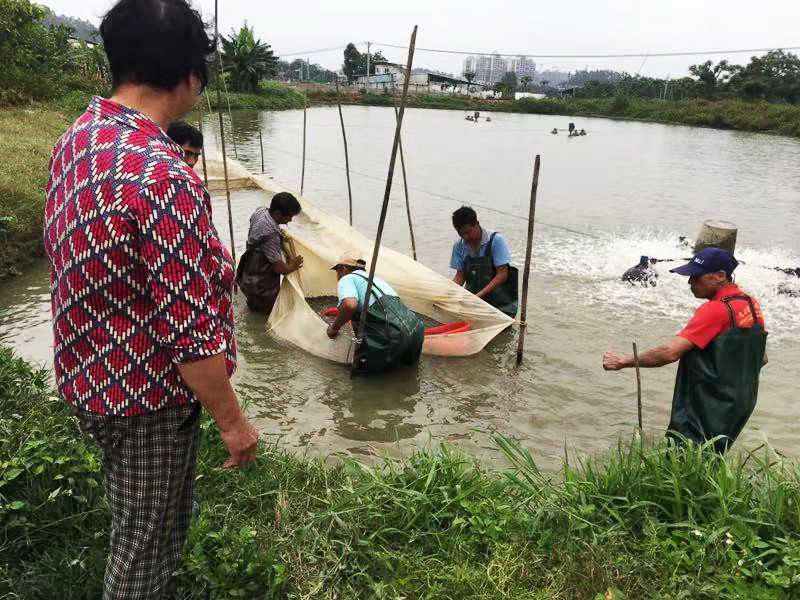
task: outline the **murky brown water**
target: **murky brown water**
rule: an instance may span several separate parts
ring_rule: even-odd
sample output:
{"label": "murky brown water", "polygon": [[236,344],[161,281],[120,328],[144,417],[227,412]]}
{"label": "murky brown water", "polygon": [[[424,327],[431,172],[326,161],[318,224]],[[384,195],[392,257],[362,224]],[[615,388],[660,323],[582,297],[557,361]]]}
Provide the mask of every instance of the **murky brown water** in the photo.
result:
{"label": "murky brown water", "polygon": [[[628,351],[634,339],[644,349],[675,333],[698,306],[683,278],[667,274],[668,265],[660,265],[659,287],[648,290],[626,286],[617,278],[643,254],[665,258],[681,256],[674,244],[681,233],[693,238],[705,218],[725,219],[739,223],[740,284],[760,299],[768,321],[770,364],[763,372],[759,404],[741,441],[752,448],[766,436],[777,449],[797,457],[800,447],[794,426],[800,416],[800,387],[795,369],[800,359],[800,301],[775,293],[784,276],[763,267],[799,266],[800,142],[780,137],[593,119],[500,114],[490,123],[471,124],[457,111],[408,110],[404,127],[404,140],[420,261],[446,275],[454,235],[448,219],[458,200],[503,211],[478,210],[482,223],[507,235],[517,260],[524,253],[527,206],[533,155],[541,153],[542,166],[530,304],[530,329],[524,366],[515,368],[516,329],[499,335],[479,356],[455,359],[424,357],[418,372],[403,372],[379,379],[351,379],[342,368],[283,345],[266,335],[261,318],[248,313],[240,295],[237,300],[240,367],[234,383],[264,432],[282,436],[288,444],[321,453],[349,452],[364,455],[404,452],[412,447],[448,441],[491,459],[494,455],[486,431],[492,428],[521,437],[543,462],[554,465],[566,444],[584,453],[603,451],[621,434],[629,435],[636,418],[634,373],[603,373],[600,359],[604,350]],[[392,109],[346,106],[356,226],[370,236],[375,231],[394,129]],[[40,264],[0,288],[0,342],[15,346],[22,355],[48,363],[51,343],[46,265]],[[258,127],[263,129],[266,170],[285,185],[299,188],[303,113],[239,111],[234,114],[238,156],[251,170],[260,171]],[[336,108],[310,109],[305,194],[320,206],[342,217],[348,213],[341,138]],[[656,434],[667,424],[675,366],[643,372],[645,427]],[[410,252],[401,187],[395,187],[384,243],[401,251]],[[265,199],[257,192],[245,190],[233,194],[236,246],[242,251],[250,212]],[[590,134],[573,140],[546,133],[573,120]],[[215,220],[227,240],[225,199],[215,198]],[[207,146],[215,146],[214,120],[204,122]]]}

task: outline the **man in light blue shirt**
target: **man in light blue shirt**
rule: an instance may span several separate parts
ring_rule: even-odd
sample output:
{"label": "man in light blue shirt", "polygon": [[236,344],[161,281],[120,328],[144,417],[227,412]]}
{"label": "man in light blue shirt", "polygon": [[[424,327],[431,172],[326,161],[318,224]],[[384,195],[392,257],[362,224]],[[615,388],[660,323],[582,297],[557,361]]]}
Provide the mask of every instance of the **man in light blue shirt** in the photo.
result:
{"label": "man in light blue shirt", "polygon": [[450,267],[457,272],[453,280],[511,317],[516,317],[518,299],[517,280],[517,268],[510,265],[511,255],[507,244],[502,234],[481,227],[474,209],[464,206],[453,212],[452,221],[460,239],[453,244]]}
{"label": "man in light blue shirt", "polygon": [[366,326],[360,349],[355,359],[357,363],[356,370],[365,373],[384,372],[402,364],[413,365],[418,362],[424,339],[424,327],[422,321],[400,301],[399,296],[389,284],[378,277],[374,277],[369,302],[365,302],[368,279],[365,269],[367,263],[352,251],[342,255],[337,263],[330,268],[337,273],[339,306],[335,321],[327,327],[327,335],[331,338],[337,337],[342,326],[352,320],[354,329],[358,328],[362,312],[366,308]]}

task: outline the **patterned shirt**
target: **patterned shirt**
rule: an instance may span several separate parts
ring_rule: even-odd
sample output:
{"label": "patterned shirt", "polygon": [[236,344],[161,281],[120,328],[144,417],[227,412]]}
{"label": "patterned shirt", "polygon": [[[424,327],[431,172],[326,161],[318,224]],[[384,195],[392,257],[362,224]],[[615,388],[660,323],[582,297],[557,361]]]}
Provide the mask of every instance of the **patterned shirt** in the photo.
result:
{"label": "patterned shirt", "polygon": [[174,365],[224,353],[229,377],[235,369],[236,353],[231,295],[234,276],[234,265],[211,220],[210,197],[195,172],[182,161],[180,148],[146,115],[108,100],[94,97],[86,111],[56,144],[51,158],[44,217],[44,246],[51,263],[51,297],[54,333],[54,372],[60,395],[78,409],[94,413],[129,416],[196,401]]}
{"label": "patterned shirt", "polygon": [[281,239],[281,230],[265,205],[256,209],[251,217],[247,243],[249,247],[258,248],[265,256],[270,263],[282,260]]}

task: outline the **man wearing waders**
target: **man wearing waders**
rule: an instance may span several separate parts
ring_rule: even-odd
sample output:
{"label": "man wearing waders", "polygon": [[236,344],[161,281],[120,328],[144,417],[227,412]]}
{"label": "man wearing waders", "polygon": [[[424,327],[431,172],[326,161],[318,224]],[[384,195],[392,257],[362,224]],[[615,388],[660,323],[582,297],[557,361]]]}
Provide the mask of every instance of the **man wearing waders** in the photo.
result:
{"label": "man wearing waders", "polygon": [[373,373],[385,372],[401,365],[413,365],[418,362],[424,339],[424,327],[422,321],[402,303],[398,295],[389,284],[378,277],[374,277],[369,303],[365,302],[368,280],[368,275],[364,269],[367,263],[354,252],[349,252],[342,255],[331,269],[337,271],[339,308],[336,319],[327,329],[328,337],[335,338],[344,324],[351,320],[353,328],[357,328],[363,310],[367,310],[366,326],[362,343],[358,354],[356,372]]}
{"label": "man wearing waders", "polygon": [[450,267],[456,271],[454,281],[512,318],[516,316],[518,305],[518,269],[510,265],[511,257],[507,243],[501,234],[483,228],[478,221],[475,211],[471,208],[464,206],[455,211],[452,216],[452,223],[460,238],[453,244]]}
{"label": "man wearing waders", "polygon": [[[692,294],[708,301],[699,308],[684,329],[669,342],[641,354],[638,359],[640,367],[658,367],[680,360],[667,436],[677,434],[698,443],[717,438],[713,445],[721,454],[734,442],[749,418],[756,404],[760,369],[768,362],[765,348],[767,335],[761,310],[756,300],[743,292],[731,279],[738,262],[728,250],[710,247],[699,251],[690,262],[670,271],[688,277]],[[634,366],[634,356],[624,356],[609,352],[602,357],[605,370],[616,370]]]}

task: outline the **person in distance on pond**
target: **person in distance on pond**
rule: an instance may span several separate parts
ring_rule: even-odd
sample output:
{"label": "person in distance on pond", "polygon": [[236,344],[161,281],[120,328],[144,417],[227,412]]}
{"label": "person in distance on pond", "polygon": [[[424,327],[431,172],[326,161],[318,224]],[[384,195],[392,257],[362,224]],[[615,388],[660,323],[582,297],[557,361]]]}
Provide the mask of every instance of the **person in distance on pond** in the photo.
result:
{"label": "person in distance on pond", "polygon": [[251,217],[246,250],[240,260],[237,272],[237,283],[247,299],[248,306],[251,310],[269,315],[273,308],[280,289],[281,275],[286,275],[302,267],[303,263],[303,256],[285,259],[281,248],[282,233],[279,225],[289,224],[301,211],[301,206],[295,196],[287,192],[279,192],[273,196],[269,209],[264,206],[257,208]]}
{"label": "person in distance on pond", "polygon": [[183,152],[183,158],[187,165],[194,169],[203,151],[203,135],[199,130],[183,120],[179,120],[171,124],[166,134],[181,147]]}
{"label": "person in distance on pond", "polygon": [[350,320],[355,330],[359,327],[362,311],[367,310],[364,337],[358,354],[356,372],[375,373],[388,371],[402,365],[416,365],[419,359],[424,339],[424,327],[422,321],[402,303],[398,295],[388,283],[375,276],[369,302],[365,302],[369,275],[365,272],[366,263],[356,252],[347,252],[341,256],[336,264],[330,268],[336,272],[338,283],[339,310],[334,322],[328,326],[327,335],[332,339],[338,336],[342,326]]}
{"label": "person in distance on pond", "polygon": [[453,243],[450,267],[456,271],[453,281],[462,286],[499,310],[512,317],[516,316],[518,304],[518,273],[516,267],[510,266],[511,254],[504,237],[499,233],[483,228],[478,221],[476,212],[471,207],[463,206],[452,213],[452,223],[460,239]]}
{"label": "person in distance on pond", "polygon": [[641,256],[638,264],[625,271],[620,279],[633,285],[639,284],[643,286],[656,286],[656,280],[658,275],[651,263],[651,259],[647,256]]}
{"label": "person in distance on pond", "polygon": [[243,412],[229,380],[237,364],[232,299],[235,267],[212,222],[210,197],[196,173],[183,161],[181,148],[163,132],[192,110],[208,79],[208,61],[215,49],[200,16],[185,0],[119,0],[104,17],[100,29],[112,76],[112,98],[94,97],[85,111],[55,145],[50,163],[44,215],[44,243],[50,263],[54,338],[54,374],[60,396],[75,407],[80,427],[94,438],[101,450],[103,482],[111,517],[110,553],[104,577],[104,600],[163,600],[170,579],[180,563],[191,516],[201,411],[204,407],[215,422],[229,454],[224,467],[242,466],[255,460],[257,433]]}
{"label": "person in distance on pond", "polygon": [[[673,398],[671,417],[667,435],[700,443],[713,439],[717,452],[724,452],[735,440],[748,420],[756,404],[761,367],[767,363],[765,322],[758,301],[746,294],[733,282],[733,273],[739,263],[728,250],[710,247],[699,251],[690,262],[670,271],[688,277],[690,288],[695,297],[707,300],[696,312],[687,325],[669,342],[640,354],[639,362],[640,367],[660,367],[680,360]],[[607,371],[635,367],[634,356],[606,352],[603,357],[603,366]]]}

